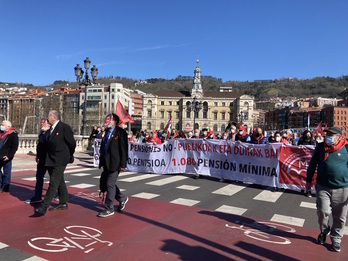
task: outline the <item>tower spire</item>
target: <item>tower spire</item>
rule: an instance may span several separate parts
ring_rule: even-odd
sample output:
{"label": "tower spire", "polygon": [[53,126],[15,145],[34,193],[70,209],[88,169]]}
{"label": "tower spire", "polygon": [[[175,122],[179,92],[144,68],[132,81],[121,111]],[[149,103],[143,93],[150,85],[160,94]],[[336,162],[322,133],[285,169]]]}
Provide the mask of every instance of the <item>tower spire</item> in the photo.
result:
{"label": "tower spire", "polygon": [[201,83],[201,71],[199,65],[199,59],[197,59],[196,63],[196,67],[194,71],[194,75],[193,86],[191,94],[192,97],[198,96],[201,97],[203,96],[203,91]]}

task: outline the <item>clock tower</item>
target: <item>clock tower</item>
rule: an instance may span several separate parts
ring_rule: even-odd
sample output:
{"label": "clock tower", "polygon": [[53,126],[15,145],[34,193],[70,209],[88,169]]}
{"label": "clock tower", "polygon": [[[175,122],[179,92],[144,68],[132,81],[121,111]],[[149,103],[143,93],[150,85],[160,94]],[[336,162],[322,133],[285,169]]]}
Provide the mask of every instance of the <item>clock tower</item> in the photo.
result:
{"label": "clock tower", "polygon": [[201,71],[199,67],[199,60],[197,60],[196,63],[197,63],[194,72],[193,88],[192,89],[191,96],[194,97],[200,98],[203,97],[203,91],[201,83]]}

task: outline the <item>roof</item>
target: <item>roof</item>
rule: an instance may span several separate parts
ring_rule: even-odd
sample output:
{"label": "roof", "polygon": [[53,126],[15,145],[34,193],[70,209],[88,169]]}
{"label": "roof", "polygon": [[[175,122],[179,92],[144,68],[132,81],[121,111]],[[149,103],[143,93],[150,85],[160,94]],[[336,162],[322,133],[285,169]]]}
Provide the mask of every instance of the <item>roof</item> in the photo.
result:
{"label": "roof", "polygon": [[160,97],[190,97],[191,95],[191,93],[187,91],[157,91],[152,94],[159,96]]}
{"label": "roof", "polygon": [[[236,92],[204,92],[203,95],[203,97],[216,98],[226,98],[228,99],[233,98],[237,98],[241,97],[241,94]],[[191,97],[191,92],[187,91],[156,91],[158,92],[154,92],[153,94],[160,97]]]}
{"label": "roof", "polygon": [[237,98],[241,97],[241,94],[237,92],[205,92],[204,95],[204,97],[219,98],[228,98],[226,99],[233,98]]}

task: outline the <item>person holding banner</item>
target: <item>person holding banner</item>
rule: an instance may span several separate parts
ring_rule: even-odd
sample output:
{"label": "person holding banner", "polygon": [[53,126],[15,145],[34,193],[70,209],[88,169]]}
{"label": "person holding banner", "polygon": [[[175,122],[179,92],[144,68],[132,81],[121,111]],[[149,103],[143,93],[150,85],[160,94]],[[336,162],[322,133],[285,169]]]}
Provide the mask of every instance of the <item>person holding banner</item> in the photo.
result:
{"label": "person holding banner", "polygon": [[99,168],[103,167],[103,172],[106,177],[106,192],[107,192],[105,200],[105,210],[99,213],[97,217],[106,217],[110,216],[114,214],[114,200],[116,199],[119,203],[118,210],[120,211],[124,209],[126,204],[128,201],[128,197],[122,194],[116,183],[118,176],[121,171],[124,171],[127,165],[128,155],[128,141],[127,132],[123,129],[118,126],[120,121],[119,117],[113,113],[108,119],[108,125],[107,131],[103,139],[101,144],[100,153]]}
{"label": "person holding banner", "polygon": [[[315,149],[307,170],[306,185],[307,190],[311,190],[312,179],[317,168],[316,189],[317,196],[316,200],[317,212],[320,233],[317,239],[318,243],[322,245],[326,242],[326,235],[330,234],[331,242],[331,251],[340,252],[340,244],[342,239],[346,221],[348,200],[348,170],[347,166],[348,160],[347,143],[346,139],[342,136],[342,130],[336,127],[332,127],[327,130],[324,142],[317,145]],[[332,226],[329,225],[330,215],[332,215]]]}

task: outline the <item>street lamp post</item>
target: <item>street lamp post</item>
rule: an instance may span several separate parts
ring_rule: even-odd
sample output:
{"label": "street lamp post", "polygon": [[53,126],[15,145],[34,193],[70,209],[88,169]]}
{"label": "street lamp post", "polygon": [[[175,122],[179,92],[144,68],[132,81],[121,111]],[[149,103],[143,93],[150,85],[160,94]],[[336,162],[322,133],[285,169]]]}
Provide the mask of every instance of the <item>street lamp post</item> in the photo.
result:
{"label": "street lamp post", "polygon": [[83,79],[83,74],[84,72],[78,63],[74,68],[77,81],[83,85],[84,85],[85,89],[83,113],[83,121],[82,131],[81,135],[85,136],[89,135],[87,134],[86,125],[86,117],[87,97],[87,88],[91,83],[95,83],[95,82],[97,78],[98,70],[94,64],[92,68],[91,67],[92,82],[89,78],[88,70],[89,70],[91,62],[88,57],[84,60],[85,75]]}
{"label": "street lamp post", "polygon": [[244,120],[248,120],[248,113],[246,110],[245,112],[240,112],[238,115],[238,119],[241,121],[239,122],[243,122],[243,118]]}
{"label": "street lamp post", "polygon": [[192,111],[194,111],[194,116],[193,120],[194,118],[193,125],[193,132],[195,128],[196,113],[198,113],[203,107],[203,106],[202,102],[198,102],[196,97],[196,95],[193,99],[192,103],[187,107]]}

